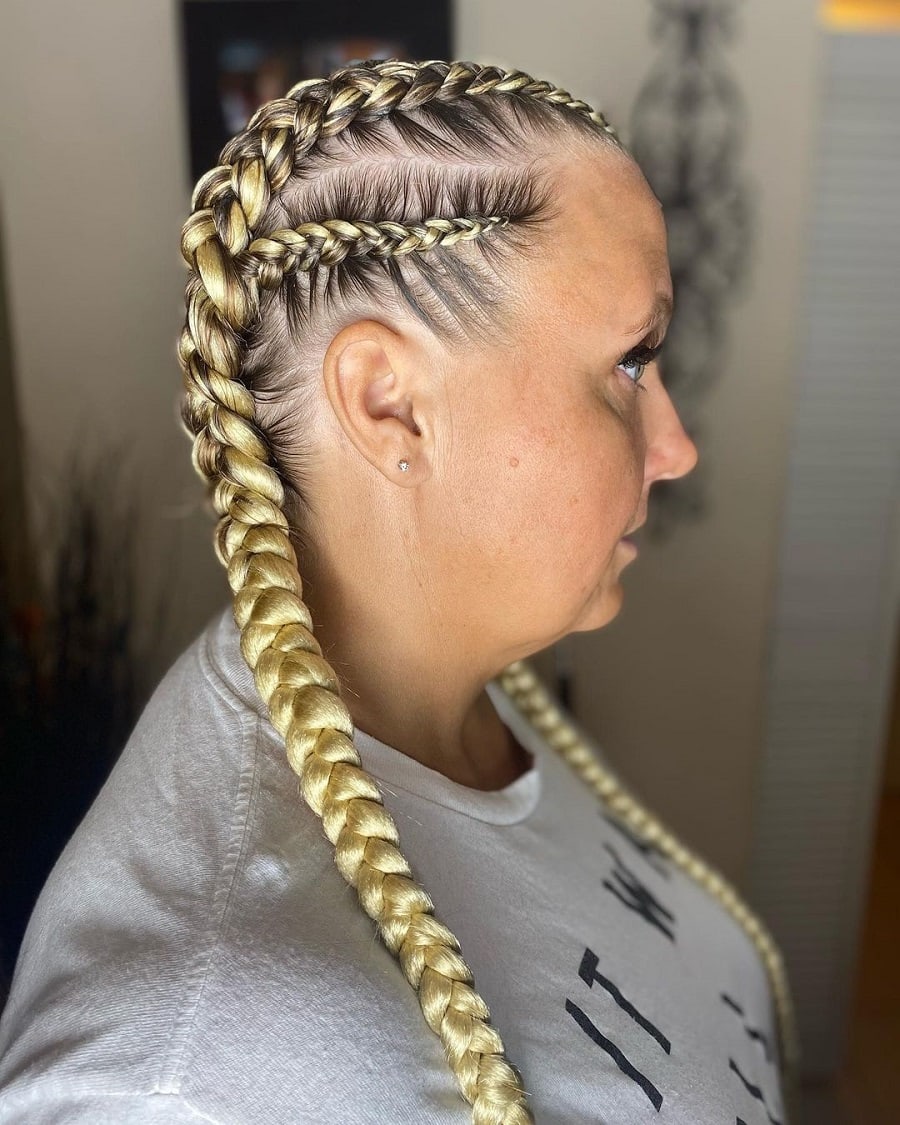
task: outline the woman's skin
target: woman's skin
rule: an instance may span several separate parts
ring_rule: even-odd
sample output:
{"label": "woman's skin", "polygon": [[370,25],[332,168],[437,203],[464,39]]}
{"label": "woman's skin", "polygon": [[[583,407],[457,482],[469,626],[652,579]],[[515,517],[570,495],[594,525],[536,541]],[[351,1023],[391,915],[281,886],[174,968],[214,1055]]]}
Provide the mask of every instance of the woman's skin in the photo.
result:
{"label": "woman's skin", "polygon": [[620,365],[624,356],[644,340],[661,341],[672,303],[662,210],[634,163],[614,149],[584,151],[552,171],[555,213],[537,232],[534,253],[509,255],[503,268],[512,292],[512,316],[489,344],[446,345],[410,317],[356,321],[336,333],[322,360],[323,381],[315,432],[321,437],[306,490],[315,519],[314,550],[303,564],[307,598],[325,654],[341,677],[355,725],[462,785],[498,789],[518,777],[531,762],[496,715],[483,687],[511,661],[528,656],[573,631],[599,628],[617,616],[622,600],[621,574],[637,550],[621,540],[644,522],[652,482],[682,476],[696,464],[696,449],[684,431],[653,362],[635,386],[639,367]]}

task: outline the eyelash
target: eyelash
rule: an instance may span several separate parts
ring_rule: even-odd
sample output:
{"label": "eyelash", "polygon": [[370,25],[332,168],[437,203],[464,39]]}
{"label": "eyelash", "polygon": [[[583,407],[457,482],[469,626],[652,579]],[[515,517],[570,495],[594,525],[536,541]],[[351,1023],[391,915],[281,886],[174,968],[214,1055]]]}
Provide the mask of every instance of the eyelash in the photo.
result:
{"label": "eyelash", "polygon": [[641,370],[637,378],[632,379],[627,376],[633,384],[636,390],[646,391],[647,387],[641,385],[640,380],[643,375],[644,369],[657,358],[661,350],[661,344],[653,347],[644,344],[640,344],[620,359],[616,367],[640,366]]}

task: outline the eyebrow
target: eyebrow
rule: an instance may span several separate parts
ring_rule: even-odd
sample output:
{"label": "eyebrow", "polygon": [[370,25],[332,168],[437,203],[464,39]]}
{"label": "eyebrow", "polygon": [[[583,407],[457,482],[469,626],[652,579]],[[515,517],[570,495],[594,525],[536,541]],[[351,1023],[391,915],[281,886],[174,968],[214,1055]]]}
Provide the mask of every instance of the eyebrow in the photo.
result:
{"label": "eyebrow", "polygon": [[628,331],[627,335],[644,336],[661,323],[666,323],[671,319],[673,311],[673,300],[668,294],[658,293],[655,298],[651,313],[638,325]]}

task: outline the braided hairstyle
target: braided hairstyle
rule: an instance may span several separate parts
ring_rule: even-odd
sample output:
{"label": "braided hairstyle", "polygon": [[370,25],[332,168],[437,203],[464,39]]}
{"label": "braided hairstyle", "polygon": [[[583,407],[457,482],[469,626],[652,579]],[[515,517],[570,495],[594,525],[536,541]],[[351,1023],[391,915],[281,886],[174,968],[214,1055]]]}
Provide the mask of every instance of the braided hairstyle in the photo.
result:
{"label": "braided hairstyle", "polygon": [[[504,295],[498,261],[511,250],[525,253],[551,208],[529,140],[548,138],[547,150],[558,149],[561,129],[577,142],[618,147],[616,135],[601,115],[560,89],[517,71],[459,63],[391,61],[350,66],[325,79],[300,82],[284,98],[265,103],[196,185],[180,245],[190,272],[186,287],[187,314],[178,349],[186,387],[181,417],[193,438],[193,465],[208,484],[218,520],[214,547],[228,574],[242,650],[310,808],[321,818],[340,870],[400,965],[479,1125],[531,1122],[524,1091],[452,932],[435,917],[432,901],[413,876],[375,781],[361,766],[337,675],[322,655],[304,599],[297,561],[309,515],[303,500],[304,453],[296,422],[315,382],[303,368],[305,350],[349,314],[385,304],[404,305],[439,334],[471,337],[503,321]],[[506,689],[538,726],[544,711],[556,725],[556,746],[591,785],[597,781],[578,746],[558,728],[561,721],[521,664],[505,676]],[[751,916],[765,942],[766,963],[774,980],[782,970],[772,942]],[[645,830],[650,817],[629,797]]]}

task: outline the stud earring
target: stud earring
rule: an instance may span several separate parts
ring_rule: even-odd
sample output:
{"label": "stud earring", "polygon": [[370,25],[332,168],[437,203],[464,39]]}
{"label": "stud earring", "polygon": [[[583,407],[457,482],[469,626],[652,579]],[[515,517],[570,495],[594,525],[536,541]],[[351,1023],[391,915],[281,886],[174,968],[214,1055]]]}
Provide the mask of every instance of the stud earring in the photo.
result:
{"label": "stud earring", "polygon": [[401,472],[407,472],[409,469],[409,461],[404,458],[398,461],[398,466]]}

